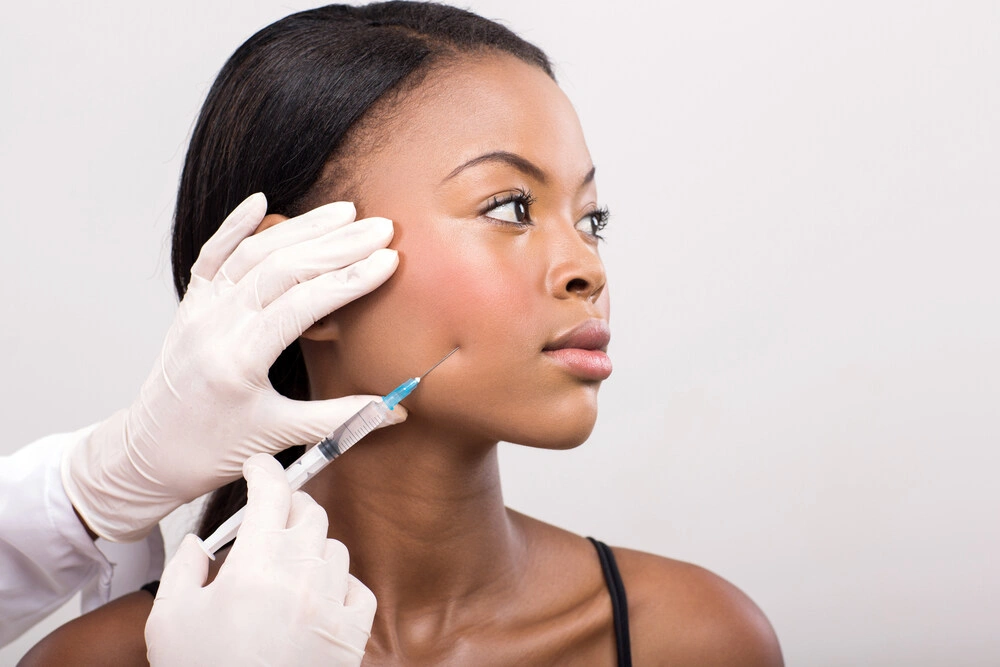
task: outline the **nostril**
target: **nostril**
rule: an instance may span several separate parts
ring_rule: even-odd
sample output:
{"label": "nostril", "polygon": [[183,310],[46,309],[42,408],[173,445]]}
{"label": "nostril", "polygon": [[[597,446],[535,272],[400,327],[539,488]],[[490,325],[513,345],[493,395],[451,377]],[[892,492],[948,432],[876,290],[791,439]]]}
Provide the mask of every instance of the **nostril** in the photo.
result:
{"label": "nostril", "polygon": [[579,278],[574,278],[567,283],[566,287],[566,291],[572,293],[584,293],[590,291],[590,284],[585,279]]}

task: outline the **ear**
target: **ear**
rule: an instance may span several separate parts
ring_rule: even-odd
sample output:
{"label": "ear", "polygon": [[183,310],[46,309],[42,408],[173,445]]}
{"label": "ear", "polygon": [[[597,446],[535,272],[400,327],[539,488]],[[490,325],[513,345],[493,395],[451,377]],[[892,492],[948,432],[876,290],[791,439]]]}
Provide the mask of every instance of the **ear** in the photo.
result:
{"label": "ear", "polygon": [[288,219],[288,217],[280,214],[270,213],[264,217],[254,233],[254,234],[258,234],[275,225]]}
{"label": "ear", "polygon": [[[333,315],[327,315],[319,320],[304,332],[301,337],[309,340],[320,341],[335,341],[339,339],[339,326]],[[288,219],[286,216],[271,213],[265,216],[253,234],[257,234],[275,225]]]}

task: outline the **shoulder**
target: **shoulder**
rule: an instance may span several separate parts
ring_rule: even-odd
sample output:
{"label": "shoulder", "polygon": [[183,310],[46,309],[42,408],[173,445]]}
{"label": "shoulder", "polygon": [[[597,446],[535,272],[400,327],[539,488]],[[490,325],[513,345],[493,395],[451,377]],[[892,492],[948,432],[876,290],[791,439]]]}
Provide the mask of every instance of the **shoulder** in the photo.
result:
{"label": "shoulder", "polygon": [[153,597],[145,591],[139,591],[119,598],[89,613],[79,617],[59,627],[32,648],[19,663],[19,667],[33,667],[47,665],[147,665],[144,632],[145,624],[153,603]]}
{"label": "shoulder", "polygon": [[673,663],[709,666],[738,665],[749,667],[776,667],[784,664],[776,635],[764,614],[748,596],[726,580],[703,568],[687,563],[629,549],[613,548],[614,555],[627,593],[632,651],[636,664],[651,665]]}

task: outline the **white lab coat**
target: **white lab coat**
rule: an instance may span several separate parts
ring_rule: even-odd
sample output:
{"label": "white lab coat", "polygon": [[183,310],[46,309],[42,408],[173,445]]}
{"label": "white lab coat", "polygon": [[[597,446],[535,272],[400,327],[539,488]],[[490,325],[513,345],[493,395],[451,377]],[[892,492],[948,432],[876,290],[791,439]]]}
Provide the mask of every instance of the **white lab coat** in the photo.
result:
{"label": "white lab coat", "polygon": [[71,443],[84,438],[94,426],[76,432],[47,436],[8,456],[0,457],[0,646],[4,646],[61,606],[82,589],[82,611],[86,612],[160,577],[164,562],[163,538],[158,527],[143,541],[131,544],[115,544],[102,539],[92,540],[77,517],[61,483],[60,462],[63,450]]}

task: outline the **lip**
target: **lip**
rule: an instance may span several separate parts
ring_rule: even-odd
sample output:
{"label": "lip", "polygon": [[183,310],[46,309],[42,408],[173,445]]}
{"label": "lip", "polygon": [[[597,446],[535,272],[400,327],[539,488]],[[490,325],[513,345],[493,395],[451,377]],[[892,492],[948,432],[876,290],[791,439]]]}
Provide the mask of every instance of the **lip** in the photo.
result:
{"label": "lip", "polygon": [[591,381],[600,381],[608,378],[612,371],[611,361],[606,352],[610,339],[610,330],[606,321],[599,319],[588,319],[566,332],[558,336],[543,348],[542,353],[557,362],[579,378]]}
{"label": "lip", "polygon": [[545,352],[570,348],[586,350],[599,350],[605,353],[610,340],[610,330],[606,321],[599,319],[588,319],[567,332],[559,336],[552,342],[548,344],[543,348]]}

